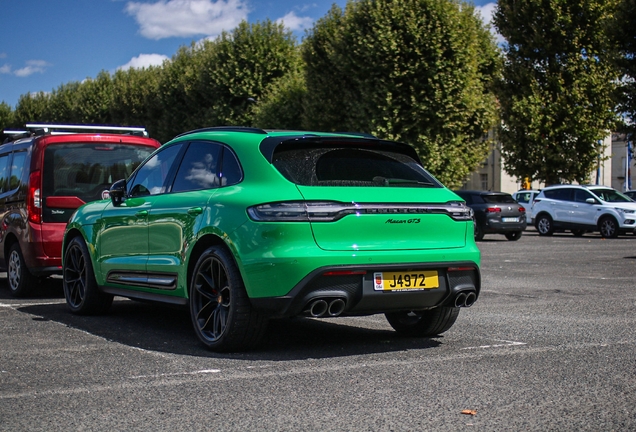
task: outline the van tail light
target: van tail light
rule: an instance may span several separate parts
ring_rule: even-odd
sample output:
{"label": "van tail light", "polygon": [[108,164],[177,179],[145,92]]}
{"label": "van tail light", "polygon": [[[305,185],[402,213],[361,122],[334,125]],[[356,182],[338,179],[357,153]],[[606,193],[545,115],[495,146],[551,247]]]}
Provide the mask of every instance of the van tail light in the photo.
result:
{"label": "van tail light", "polygon": [[41,190],[41,175],[40,171],[33,171],[30,175],[29,179],[27,203],[27,208],[28,220],[33,223],[40,224],[41,222],[42,211]]}

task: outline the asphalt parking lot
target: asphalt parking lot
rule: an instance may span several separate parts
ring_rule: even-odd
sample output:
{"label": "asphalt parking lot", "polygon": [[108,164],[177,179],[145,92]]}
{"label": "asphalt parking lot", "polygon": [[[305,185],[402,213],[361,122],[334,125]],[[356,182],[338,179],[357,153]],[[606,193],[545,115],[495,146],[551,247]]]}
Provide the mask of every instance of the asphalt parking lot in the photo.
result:
{"label": "asphalt parking lot", "polygon": [[0,280],[0,430],[266,430],[482,430],[486,431],[547,430],[636,431],[636,235],[606,241],[596,234],[577,238],[568,233],[541,238],[531,229],[516,243],[497,235],[487,235],[479,245],[482,252],[482,294],[474,306],[462,311],[455,326],[439,337],[424,340],[399,337],[381,316],[328,319],[297,319],[272,322],[265,346],[257,352],[223,355],[208,352],[198,343],[186,311],[117,299],[108,316],[76,317],[66,311],[59,280],[47,282],[33,299],[10,299],[4,278]]}

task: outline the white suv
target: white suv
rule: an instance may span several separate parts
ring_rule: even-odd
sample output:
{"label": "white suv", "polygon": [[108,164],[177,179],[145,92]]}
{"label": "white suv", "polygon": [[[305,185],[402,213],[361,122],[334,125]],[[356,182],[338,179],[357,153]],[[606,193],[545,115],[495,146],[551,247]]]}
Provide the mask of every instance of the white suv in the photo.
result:
{"label": "white suv", "polygon": [[534,216],[534,224],[540,235],[551,235],[556,231],[570,230],[575,236],[581,236],[588,231],[599,231],[603,237],[610,238],[616,237],[621,233],[636,233],[636,203],[629,198],[614,189],[604,186],[580,185],[559,185],[545,188],[535,199],[532,209]]}

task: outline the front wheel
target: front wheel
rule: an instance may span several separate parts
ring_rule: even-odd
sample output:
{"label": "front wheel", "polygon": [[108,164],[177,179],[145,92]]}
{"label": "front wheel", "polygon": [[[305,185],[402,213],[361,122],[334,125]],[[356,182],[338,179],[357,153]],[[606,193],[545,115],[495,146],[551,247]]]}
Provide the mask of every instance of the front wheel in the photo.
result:
{"label": "front wheel", "polygon": [[619,232],[618,225],[617,221],[611,216],[606,216],[600,220],[599,225],[600,232],[602,237],[609,238],[614,238],[618,237]]}
{"label": "front wheel", "polygon": [[10,292],[13,297],[25,297],[31,294],[35,289],[37,281],[37,278],[32,275],[26,265],[25,261],[18,243],[14,243],[9,250],[9,256],[7,262],[7,276]]}
{"label": "front wheel", "polygon": [[98,287],[95,278],[92,263],[88,249],[85,243],[81,237],[75,237],[70,242],[67,248],[64,256],[63,271],[63,288],[68,308],[74,313],[80,315],[88,315],[104,313],[109,309],[113,301],[113,296],[102,292]]}
{"label": "front wheel", "polygon": [[522,235],[522,233],[521,231],[517,231],[515,232],[511,232],[505,233],[505,237],[510,241],[516,241],[520,239]]}
{"label": "front wheel", "polygon": [[545,236],[553,235],[554,231],[553,222],[550,216],[544,215],[540,215],[537,219],[535,223],[535,227],[540,235]]}
{"label": "front wheel", "polygon": [[236,351],[252,347],[262,340],[268,321],[260,314],[252,308],[238,269],[231,255],[225,249],[214,246],[207,249],[198,260],[194,270],[189,289],[190,297],[190,312],[194,329],[198,337],[209,349],[219,352]]}
{"label": "front wheel", "polygon": [[431,310],[404,312],[393,312],[385,314],[386,318],[389,323],[398,333],[414,337],[432,337],[440,334],[450,329],[455,322],[458,316],[460,308],[456,307],[439,307]]}

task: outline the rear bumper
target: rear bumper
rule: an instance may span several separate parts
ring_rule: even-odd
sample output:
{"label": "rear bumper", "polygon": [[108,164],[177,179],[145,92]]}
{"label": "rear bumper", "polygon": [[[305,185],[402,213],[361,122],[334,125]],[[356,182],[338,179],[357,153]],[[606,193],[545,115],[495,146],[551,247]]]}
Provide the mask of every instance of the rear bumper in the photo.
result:
{"label": "rear bumper", "polygon": [[488,220],[487,218],[484,228],[484,233],[503,233],[520,231],[524,231],[527,227],[527,223],[525,219],[521,222],[502,222],[498,220]]}
{"label": "rear bumper", "polygon": [[[475,300],[478,296],[481,282],[479,268],[475,262],[445,262],[441,263],[418,263],[369,266],[333,266],[316,269],[304,278],[285,296],[255,298],[250,300],[255,308],[272,317],[290,317],[299,315],[328,317],[333,316],[360,315],[399,311],[424,310],[444,305],[453,306],[458,295],[472,293]],[[379,291],[374,288],[374,273],[382,271],[408,271],[415,270],[438,270],[439,287],[431,289]],[[324,300],[326,309],[317,315],[312,309],[314,302]],[[337,312],[330,307],[338,301]]]}

